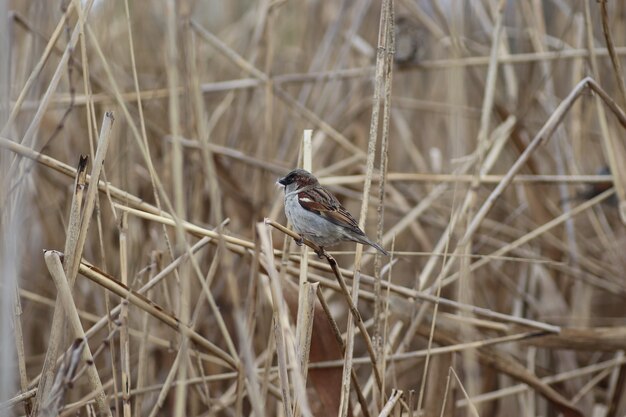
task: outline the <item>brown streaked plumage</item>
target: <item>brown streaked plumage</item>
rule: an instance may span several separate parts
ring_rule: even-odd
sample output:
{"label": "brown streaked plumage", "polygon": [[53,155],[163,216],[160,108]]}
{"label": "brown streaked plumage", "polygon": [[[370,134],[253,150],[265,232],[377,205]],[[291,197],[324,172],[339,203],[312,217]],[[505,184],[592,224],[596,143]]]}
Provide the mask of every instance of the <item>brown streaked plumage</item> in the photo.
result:
{"label": "brown streaked plumage", "polygon": [[371,246],[388,256],[388,254],[381,246],[369,239],[359,227],[358,223],[350,213],[343,207],[332,193],[318,183],[317,178],[307,171],[300,169],[295,169],[277,182],[285,187],[285,212],[294,229],[303,237],[311,241],[322,248],[334,245],[343,241],[352,241]]}

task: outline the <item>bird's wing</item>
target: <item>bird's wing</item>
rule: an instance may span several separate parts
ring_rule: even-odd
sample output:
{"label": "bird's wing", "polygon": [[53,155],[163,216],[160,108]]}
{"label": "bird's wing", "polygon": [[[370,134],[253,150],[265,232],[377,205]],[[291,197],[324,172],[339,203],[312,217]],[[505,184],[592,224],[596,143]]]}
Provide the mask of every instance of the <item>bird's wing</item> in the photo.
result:
{"label": "bird's wing", "polygon": [[338,201],[328,190],[320,186],[300,192],[298,194],[298,203],[305,209],[315,213],[327,220],[339,226],[346,227],[354,232],[362,235],[364,234],[359,227],[357,222],[354,218]]}

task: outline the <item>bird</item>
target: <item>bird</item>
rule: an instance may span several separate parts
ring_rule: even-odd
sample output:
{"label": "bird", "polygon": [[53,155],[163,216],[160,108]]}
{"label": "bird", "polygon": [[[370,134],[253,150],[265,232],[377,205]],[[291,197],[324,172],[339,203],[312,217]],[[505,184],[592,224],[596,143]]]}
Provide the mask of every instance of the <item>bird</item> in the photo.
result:
{"label": "bird", "polygon": [[[279,179],[277,183],[284,187],[285,197],[285,213],[294,230],[303,237],[315,244],[321,249],[316,253],[321,257],[324,252],[323,248],[347,241],[351,241],[371,246],[385,255],[390,255],[384,248],[367,237],[359,227],[357,222],[351,214],[343,207],[332,193],[320,184],[317,178],[309,172],[303,169],[294,169],[285,176]],[[296,241],[300,246],[303,242],[302,238],[300,241]]]}

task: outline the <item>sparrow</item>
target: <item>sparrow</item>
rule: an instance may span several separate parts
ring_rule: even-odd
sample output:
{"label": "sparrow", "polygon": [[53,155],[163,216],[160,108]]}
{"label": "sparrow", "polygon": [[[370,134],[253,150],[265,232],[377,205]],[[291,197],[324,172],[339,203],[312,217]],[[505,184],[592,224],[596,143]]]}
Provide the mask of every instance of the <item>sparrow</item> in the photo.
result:
{"label": "sparrow", "polygon": [[[346,241],[351,241],[371,246],[386,255],[390,255],[381,246],[369,239],[359,227],[357,222],[351,214],[342,206],[334,195],[320,184],[315,176],[303,169],[296,169],[277,181],[278,184],[284,186],[285,196],[285,214],[296,232],[321,248],[317,255],[323,255],[324,247],[331,246]],[[297,242],[300,246],[303,241]]]}

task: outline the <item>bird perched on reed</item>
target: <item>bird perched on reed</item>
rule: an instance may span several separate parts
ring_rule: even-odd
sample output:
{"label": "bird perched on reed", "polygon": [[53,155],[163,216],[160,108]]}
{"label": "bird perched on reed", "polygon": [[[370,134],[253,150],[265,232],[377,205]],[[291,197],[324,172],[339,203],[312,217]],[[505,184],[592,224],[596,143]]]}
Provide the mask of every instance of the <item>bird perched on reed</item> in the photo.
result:
{"label": "bird perched on reed", "polygon": [[[308,240],[320,247],[318,255],[322,256],[323,248],[347,241],[351,241],[371,246],[387,256],[388,254],[380,245],[370,240],[359,227],[357,222],[351,214],[343,207],[332,193],[320,184],[316,177],[306,170],[297,168],[276,182],[284,187],[285,195],[285,213],[287,218],[291,223],[295,231]],[[301,245],[302,241],[296,243]]]}

